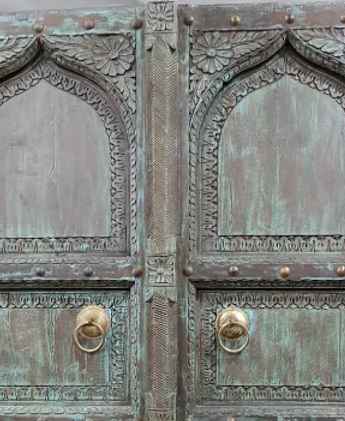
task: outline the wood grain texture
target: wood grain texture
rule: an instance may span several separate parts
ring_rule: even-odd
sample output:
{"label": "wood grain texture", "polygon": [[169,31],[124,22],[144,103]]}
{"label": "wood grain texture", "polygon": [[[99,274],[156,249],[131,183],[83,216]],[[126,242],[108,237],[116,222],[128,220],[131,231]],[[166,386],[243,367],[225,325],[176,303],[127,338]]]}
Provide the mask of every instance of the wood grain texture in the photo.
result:
{"label": "wood grain texture", "polygon": [[343,110],[334,103],[332,99],[285,76],[272,85],[247,96],[232,112],[224,125],[219,152],[219,199],[220,203],[218,231],[220,235],[287,235],[340,234],[345,231],[345,221],[343,217],[344,199],[340,194],[345,176],[345,168],[343,164],[344,149],[345,117]]}
{"label": "wood grain texture", "polygon": [[101,120],[94,110],[78,98],[54,88],[45,81],[23,93],[7,103],[0,110],[0,123],[4,140],[1,144],[0,155],[0,237],[27,237],[106,236],[110,234],[111,225],[110,206],[110,169],[108,139]]}

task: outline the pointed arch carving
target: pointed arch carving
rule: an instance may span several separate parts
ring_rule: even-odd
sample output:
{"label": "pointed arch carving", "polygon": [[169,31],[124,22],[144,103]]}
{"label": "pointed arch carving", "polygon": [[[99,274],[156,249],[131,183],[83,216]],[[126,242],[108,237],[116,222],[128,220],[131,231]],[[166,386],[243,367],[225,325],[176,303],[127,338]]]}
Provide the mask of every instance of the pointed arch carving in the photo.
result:
{"label": "pointed arch carving", "polygon": [[[231,112],[245,96],[258,89],[274,83],[286,74],[299,82],[330,97],[345,110],[345,85],[341,78],[345,71],[344,51],[345,37],[343,29],[316,29],[284,31],[280,29],[265,31],[246,31],[191,33],[191,48],[190,87],[192,99],[190,106],[190,187],[189,194],[190,216],[190,244],[192,249],[206,251],[269,252],[336,252],[345,250],[345,237],[338,234],[325,236],[319,235],[258,236],[250,235],[222,236],[218,234],[218,148],[224,123]],[[325,71],[319,70],[318,66],[323,67]]]}
{"label": "pointed arch carving", "polygon": [[39,84],[43,80],[56,88],[76,96],[93,108],[103,123],[108,138],[111,181],[110,185],[111,217],[111,234],[107,237],[19,238],[0,238],[0,252],[20,254],[51,253],[107,252],[124,255],[133,254],[137,246],[136,239],[136,135],[135,118],[136,112],[135,75],[135,47],[133,34],[129,33],[105,35],[85,35],[18,37],[11,37],[7,39],[0,39],[0,98],[0,106],[20,94]]}

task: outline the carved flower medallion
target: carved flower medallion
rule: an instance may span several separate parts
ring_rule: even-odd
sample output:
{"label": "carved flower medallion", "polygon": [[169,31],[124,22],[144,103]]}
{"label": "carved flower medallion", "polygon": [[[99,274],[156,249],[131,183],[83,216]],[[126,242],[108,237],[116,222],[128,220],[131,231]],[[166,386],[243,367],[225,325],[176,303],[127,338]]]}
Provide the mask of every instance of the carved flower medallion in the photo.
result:
{"label": "carved flower medallion", "polygon": [[172,30],[173,26],[174,16],[174,7],[172,2],[163,1],[165,2],[152,2],[148,4],[148,23],[151,28],[156,31],[161,31]]}
{"label": "carved flower medallion", "polygon": [[134,56],[132,47],[129,40],[123,37],[106,37],[108,38],[99,39],[92,50],[94,57],[95,67],[107,76],[123,75],[131,66],[134,61]]}
{"label": "carved flower medallion", "polygon": [[213,74],[214,73],[221,70],[230,63],[230,60],[233,56],[233,52],[230,47],[228,39],[222,34],[218,32],[205,32],[197,38],[193,46],[191,53],[193,61],[197,68],[205,73]]}

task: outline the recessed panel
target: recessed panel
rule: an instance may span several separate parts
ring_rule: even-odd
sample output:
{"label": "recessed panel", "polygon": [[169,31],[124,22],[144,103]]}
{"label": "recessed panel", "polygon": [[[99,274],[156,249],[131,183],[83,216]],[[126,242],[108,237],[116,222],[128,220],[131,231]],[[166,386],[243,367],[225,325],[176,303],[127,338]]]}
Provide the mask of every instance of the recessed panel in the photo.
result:
{"label": "recessed panel", "polygon": [[345,116],[343,110],[332,98],[289,77],[285,76],[273,84],[258,90],[246,96],[233,110],[225,123],[220,142],[218,176],[219,214],[218,229],[219,235],[315,235],[340,234],[345,232],[345,197],[342,193],[345,179]]}
{"label": "recessed panel", "polygon": [[110,188],[109,143],[103,122],[92,107],[77,97],[54,87],[42,80],[38,85],[15,97],[0,107],[1,140],[0,145],[0,237],[45,237],[106,236],[110,234]]}

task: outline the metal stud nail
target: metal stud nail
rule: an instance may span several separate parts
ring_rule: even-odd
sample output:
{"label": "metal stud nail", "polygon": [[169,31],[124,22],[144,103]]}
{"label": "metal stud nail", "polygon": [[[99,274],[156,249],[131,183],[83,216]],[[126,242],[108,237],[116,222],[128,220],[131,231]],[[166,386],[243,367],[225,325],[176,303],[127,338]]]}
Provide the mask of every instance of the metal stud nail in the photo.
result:
{"label": "metal stud nail", "polygon": [[184,18],[184,22],[187,26],[191,26],[192,25],[194,21],[194,17],[190,15],[186,15]]}
{"label": "metal stud nail", "polygon": [[238,26],[240,24],[241,20],[240,16],[236,15],[234,15],[230,17],[230,24],[233,26]]}
{"label": "metal stud nail", "polygon": [[290,273],[291,272],[289,267],[287,266],[282,266],[280,270],[280,274],[281,278],[286,279],[289,277]]}
{"label": "metal stud nail", "polygon": [[84,276],[89,277],[91,277],[93,275],[93,271],[91,267],[86,267],[83,272],[84,274]]}
{"label": "metal stud nail", "polygon": [[229,275],[233,276],[237,276],[239,273],[239,268],[236,266],[230,266],[228,270],[229,274]]}
{"label": "metal stud nail", "polygon": [[45,272],[44,268],[38,267],[40,268],[38,268],[35,270],[36,276],[43,277],[45,276]]}
{"label": "metal stud nail", "polygon": [[142,28],[144,23],[143,19],[136,19],[132,22],[131,26],[134,30],[138,30]]}
{"label": "metal stud nail", "polygon": [[96,24],[95,19],[91,17],[87,17],[82,20],[82,27],[86,30],[90,30],[95,28]]}
{"label": "metal stud nail", "polygon": [[183,274],[188,277],[192,275],[193,273],[193,267],[190,265],[186,265],[188,266],[185,266],[183,270]]}
{"label": "metal stud nail", "polygon": [[132,271],[132,275],[135,277],[142,277],[144,273],[144,268],[142,266],[139,266],[135,267]]}
{"label": "metal stud nail", "polygon": [[45,28],[45,26],[43,22],[35,22],[32,27],[33,31],[37,34],[39,34],[43,32]]}
{"label": "metal stud nail", "polygon": [[341,265],[337,267],[336,272],[339,277],[345,277],[345,265]]}
{"label": "metal stud nail", "polygon": [[289,13],[289,14],[285,16],[285,20],[287,24],[293,24],[295,22],[295,18],[294,15],[293,15]]}

